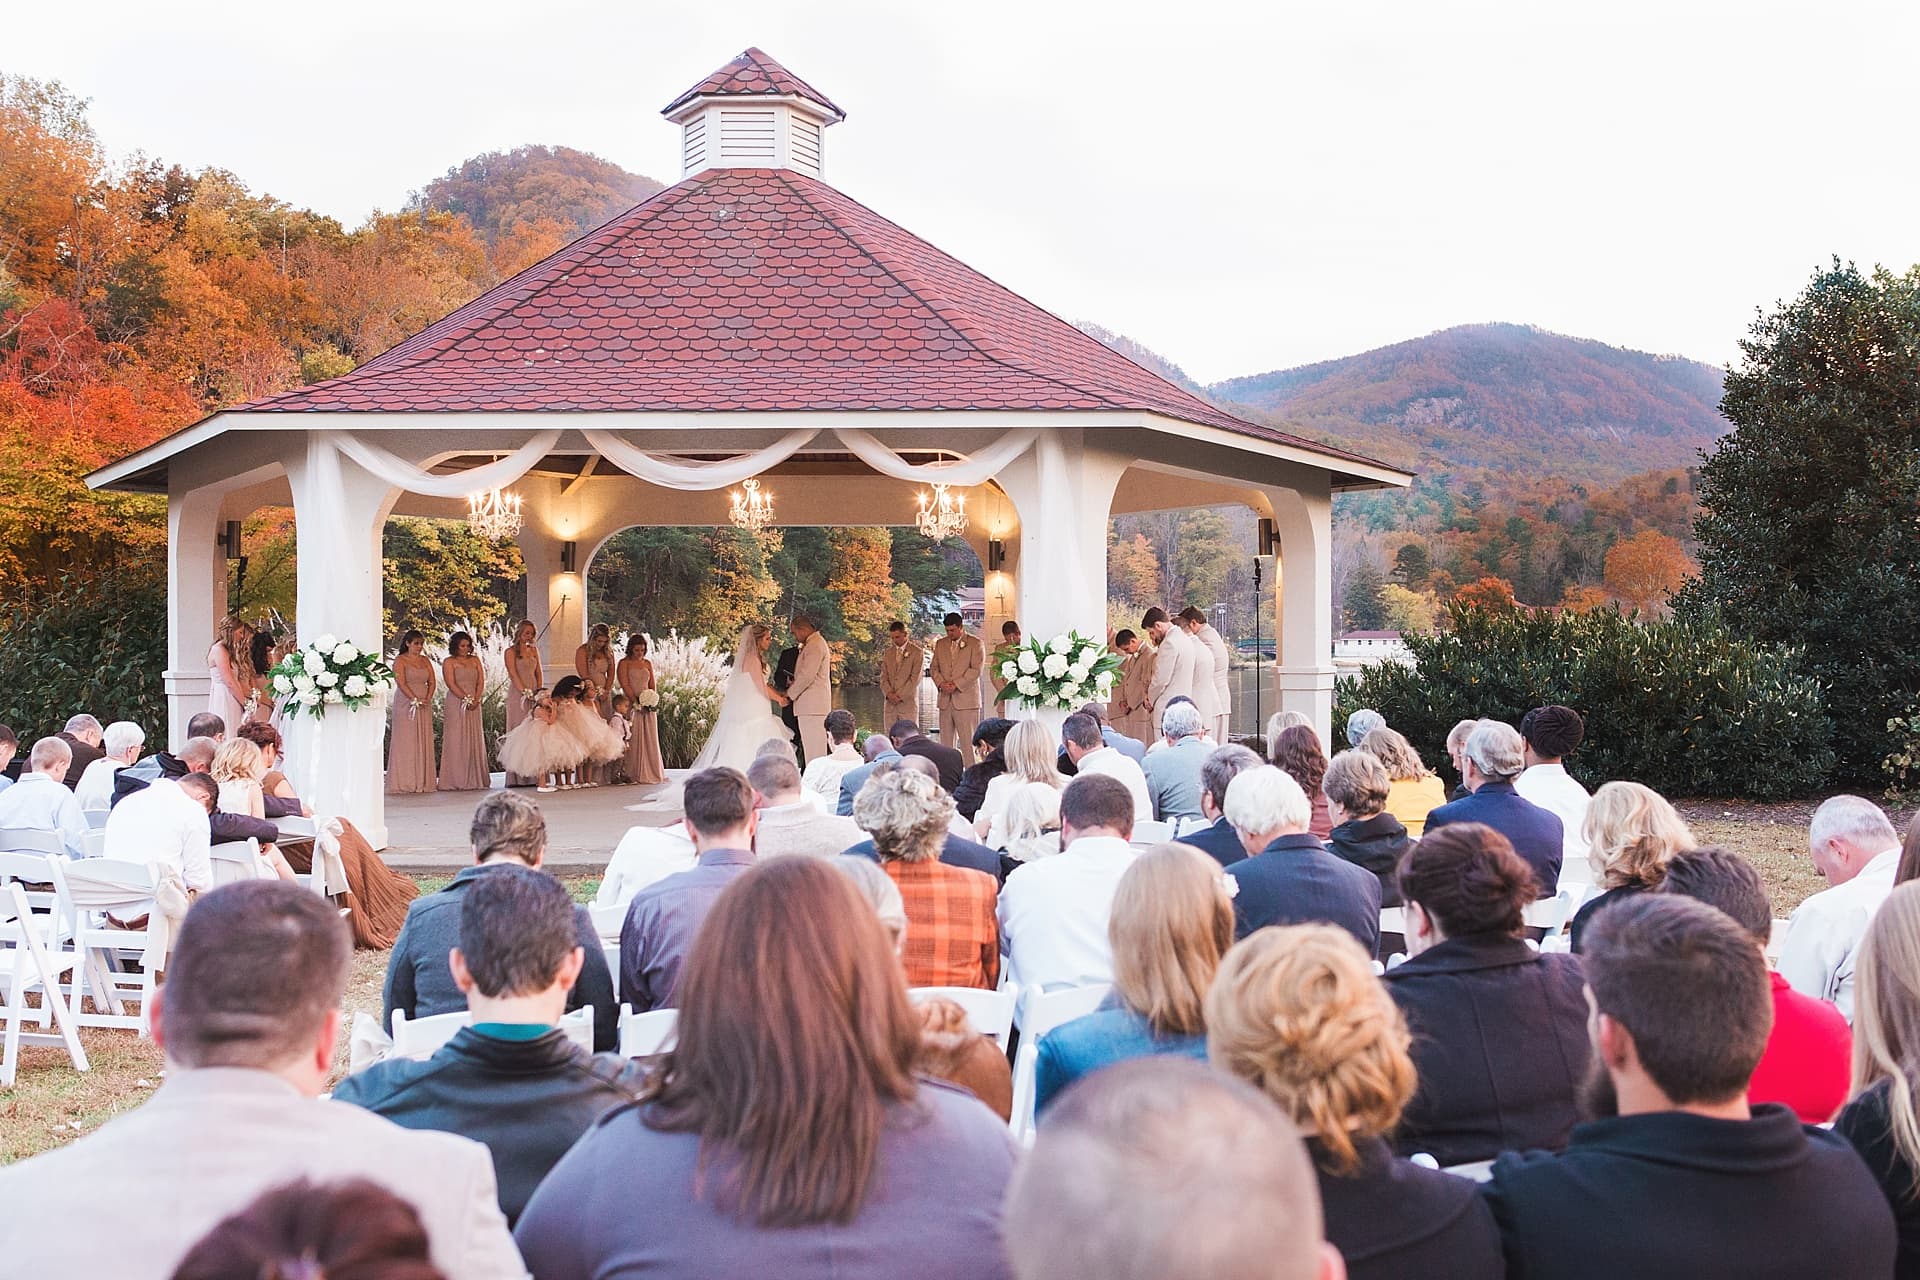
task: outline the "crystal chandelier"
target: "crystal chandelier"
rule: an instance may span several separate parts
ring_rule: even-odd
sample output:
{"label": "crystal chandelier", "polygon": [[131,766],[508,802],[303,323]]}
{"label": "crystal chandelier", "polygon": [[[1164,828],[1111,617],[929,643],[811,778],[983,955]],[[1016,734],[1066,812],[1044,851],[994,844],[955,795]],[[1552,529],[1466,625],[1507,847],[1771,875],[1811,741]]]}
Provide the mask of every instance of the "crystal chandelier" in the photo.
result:
{"label": "crystal chandelier", "polygon": [[964,533],[970,527],[965,511],[965,494],[953,494],[947,484],[936,483],[931,486],[931,493],[923,492],[918,495],[919,503],[917,526],[920,533],[930,539],[938,541]]}
{"label": "crystal chandelier", "polygon": [[758,479],[750,478],[742,482],[742,490],[730,493],[729,519],[733,525],[757,534],[773,523],[773,495],[769,492],[762,492]]}
{"label": "crystal chandelier", "polygon": [[496,488],[468,495],[469,509],[467,520],[470,529],[480,537],[496,542],[514,538],[523,528],[522,500],[519,495]]}

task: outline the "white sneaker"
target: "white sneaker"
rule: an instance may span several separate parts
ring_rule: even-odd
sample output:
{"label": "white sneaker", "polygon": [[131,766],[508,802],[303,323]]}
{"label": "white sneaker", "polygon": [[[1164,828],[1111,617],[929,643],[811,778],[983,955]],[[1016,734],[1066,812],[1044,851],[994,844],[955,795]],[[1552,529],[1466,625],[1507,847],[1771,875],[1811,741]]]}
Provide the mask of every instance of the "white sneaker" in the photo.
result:
{"label": "white sneaker", "polygon": [[552,793],[557,790],[556,786],[543,784],[537,787],[537,793]]}

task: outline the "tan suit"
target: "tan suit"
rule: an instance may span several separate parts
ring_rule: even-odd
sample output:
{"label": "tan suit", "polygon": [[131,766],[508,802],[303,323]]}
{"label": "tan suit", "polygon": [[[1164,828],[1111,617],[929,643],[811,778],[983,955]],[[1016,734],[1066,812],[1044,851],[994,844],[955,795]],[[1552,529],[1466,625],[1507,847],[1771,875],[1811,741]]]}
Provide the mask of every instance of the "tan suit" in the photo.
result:
{"label": "tan suit", "polygon": [[1214,661],[1213,677],[1218,707],[1214,739],[1217,744],[1225,745],[1230,742],[1230,726],[1232,705],[1230,683],[1230,652],[1218,630],[1209,623],[1201,626],[1195,636],[1212,654]]}
{"label": "tan suit", "polygon": [[935,641],[930,672],[937,686],[948,683],[957,687],[951,692],[943,688],[939,692],[939,728],[941,740],[962,753],[963,759],[969,763],[973,761],[971,737],[979,721],[982,702],[981,679],[985,661],[985,649],[981,639],[965,633],[957,640],[943,636]]}
{"label": "tan suit", "polygon": [[890,640],[882,649],[880,681],[883,698],[883,722],[878,728],[885,733],[897,720],[911,720],[918,724],[918,691],[925,667],[925,649],[910,639],[904,646],[896,646]]}
{"label": "tan suit", "polygon": [[[263,1191],[302,1176],[321,1183],[358,1176],[379,1184],[418,1209],[438,1269],[462,1280],[522,1280],[527,1275],[499,1207],[492,1160],[485,1146],[451,1134],[410,1130],[346,1103],[309,1099],[271,1073],[237,1068],[175,1069],[147,1102],[65,1147],[0,1170],[0,1267],[7,1275],[53,1277],[111,1276],[115,1280],[168,1280],[186,1251],[221,1220],[247,1206]],[[89,1228],[90,1205],[108,1216]]]}
{"label": "tan suit", "polygon": [[1215,679],[1215,658],[1213,652],[1192,632],[1187,632],[1193,663],[1193,671],[1191,695],[1202,718],[1203,731],[1210,736],[1214,734],[1223,709]]}
{"label": "tan suit", "polygon": [[1194,697],[1194,650],[1198,642],[1177,626],[1171,626],[1157,648],[1154,668],[1149,688],[1149,696],[1156,735],[1168,701],[1177,696]]}
{"label": "tan suit", "polygon": [[815,630],[800,647],[792,679],[786,691],[799,726],[803,751],[809,761],[826,756],[832,747],[824,727],[824,718],[832,710],[831,650],[823,635]]}
{"label": "tan suit", "polygon": [[1156,652],[1151,644],[1143,642],[1123,663],[1115,689],[1112,720],[1114,729],[1144,743],[1154,738],[1154,719],[1148,708],[1149,689],[1154,671]]}

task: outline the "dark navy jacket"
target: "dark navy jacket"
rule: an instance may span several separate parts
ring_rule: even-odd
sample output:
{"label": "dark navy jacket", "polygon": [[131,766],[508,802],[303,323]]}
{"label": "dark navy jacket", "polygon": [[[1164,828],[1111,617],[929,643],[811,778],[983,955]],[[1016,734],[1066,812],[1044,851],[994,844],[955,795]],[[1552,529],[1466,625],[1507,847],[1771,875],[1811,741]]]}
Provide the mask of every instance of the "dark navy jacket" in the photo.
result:
{"label": "dark navy jacket", "polygon": [[1425,831],[1429,833],[1449,824],[1472,822],[1484,824],[1508,838],[1516,853],[1533,868],[1540,883],[1539,897],[1552,897],[1557,891],[1564,851],[1562,822],[1557,815],[1519,796],[1511,782],[1489,781],[1468,797],[1435,808],[1427,815]]}
{"label": "dark navy jacket", "polygon": [[1237,831],[1221,816],[1211,826],[1190,832],[1178,838],[1180,842],[1192,844],[1206,852],[1224,867],[1245,860],[1247,856]]}
{"label": "dark navy jacket", "polygon": [[1324,922],[1345,928],[1360,941],[1370,958],[1377,954],[1379,941],[1380,883],[1374,875],[1329,853],[1319,840],[1304,832],[1280,836],[1258,855],[1232,864],[1225,871],[1239,883],[1234,901],[1237,939],[1267,925]]}

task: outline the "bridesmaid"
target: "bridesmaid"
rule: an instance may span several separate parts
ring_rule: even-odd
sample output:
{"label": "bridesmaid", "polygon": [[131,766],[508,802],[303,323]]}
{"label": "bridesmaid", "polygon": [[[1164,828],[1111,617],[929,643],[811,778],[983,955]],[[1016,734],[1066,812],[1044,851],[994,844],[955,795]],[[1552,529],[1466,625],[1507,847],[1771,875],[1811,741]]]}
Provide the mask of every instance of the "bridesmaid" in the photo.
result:
{"label": "bridesmaid", "polygon": [[401,651],[393,665],[397,687],[394,705],[386,790],[392,794],[418,794],[436,790],[432,701],[436,681],[432,662],[424,654],[424,633],[411,629],[402,636]]}
{"label": "bridesmaid", "polygon": [[221,718],[228,734],[237,731],[250,704],[253,690],[253,674],[250,657],[253,628],[243,621],[229,615],[221,618],[216,628],[216,638],[208,653],[210,687],[207,711]]}
{"label": "bridesmaid", "polygon": [[278,660],[276,638],[273,633],[264,629],[257,629],[253,634],[250,644],[250,661],[253,673],[251,684],[257,696],[247,718],[248,722],[270,723],[279,717],[268,674]]}
{"label": "bridesmaid", "polygon": [[577,647],[575,658],[576,672],[582,681],[592,686],[595,692],[591,708],[603,722],[611,713],[610,696],[614,681],[615,663],[610,641],[610,632],[607,624],[597,624],[591,629],[588,642]]}
{"label": "bridesmaid", "polygon": [[641,708],[640,692],[657,689],[653,668],[647,656],[648,642],[645,636],[637,632],[630,638],[625,657],[618,663],[618,682],[632,705],[631,728],[625,759],[625,772],[629,783],[656,784],[664,782],[664,776],[656,710]]}
{"label": "bridesmaid", "polygon": [[441,667],[447,693],[443,706],[443,736],[438,789],[445,791],[488,789],[490,782],[482,712],[485,677],[482,662],[475,654],[473,640],[467,632],[458,632],[450,637],[448,655]]}
{"label": "bridesmaid", "polygon": [[[542,666],[537,646],[537,630],[531,620],[523,620],[514,628],[514,640],[505,656],[508,684],[506,703],[506,726],[509,733],[527,718],[544,684]],[[507,771],[506,786],[535,785],[542,780],[538,778]]]}

